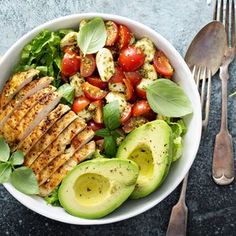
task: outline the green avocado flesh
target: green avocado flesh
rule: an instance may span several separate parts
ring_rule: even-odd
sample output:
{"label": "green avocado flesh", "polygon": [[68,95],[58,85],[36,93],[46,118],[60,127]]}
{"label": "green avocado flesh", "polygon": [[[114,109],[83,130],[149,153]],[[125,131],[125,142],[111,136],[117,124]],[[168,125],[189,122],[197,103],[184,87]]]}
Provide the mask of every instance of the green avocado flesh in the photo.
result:
{"label": "green avocado flesh", "polygon": [[59,200],[64,209],[72,215],[92,219],[100,218],[110,213],[120,206],[130,195],[133,191],[138,177],[139,169],[136,163],[129,160],[121,159],[104,159],[102,158],[84,162],[80,164],[71,171],[64,179],[59,189]]}
{"label": "green avocado flesh", "polygon": [[141,198],[147,196],[152,192],[157,189],[164,180],[168,173],[172,160],[172,133],[171,129],[168,124],[164,121],[160,120],[156,120],[141,126],[130,133],[125,139],[120,146],[117,153],[117,158],[129,159],[137,163],[140,169],[139,174],[135,188],[130,198],[135,199]]}

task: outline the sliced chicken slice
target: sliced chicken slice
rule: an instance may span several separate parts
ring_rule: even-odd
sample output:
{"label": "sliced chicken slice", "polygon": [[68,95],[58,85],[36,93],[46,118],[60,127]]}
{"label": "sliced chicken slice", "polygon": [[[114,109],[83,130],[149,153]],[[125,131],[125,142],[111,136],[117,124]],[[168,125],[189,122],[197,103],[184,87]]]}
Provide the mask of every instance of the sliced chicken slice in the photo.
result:
{"label": "sliced chicken slice", "polygon": [[70,145],[72,139],[86,127],[86,123],[82,119],[78,118],[70,124],[58,137],[53,143],[49,145],[47,149],[43,151],[33,163],[30,167],[34,172],[36,174],[37,174],[43,169],[57,156],[61,154],[65,151],[67,145]]}
{"label": "sliced chicken slice", "polygon": [[70,159],[55,172],[54,172],[48,180],[39,187],[40,195],[43,196],[48,196],[61,182],[68,172],[74,168],[77,164],[85,160],[90,158],[93,154],[95,150],[95,142],[93,141],[91,141],[76,152],[71,159]]}
{"label": "sliced chicken slice", "polygon": [[28,84],[17,93],[16,95],[5,108],[0,113],[0,129],[1,131],[2,127],[13,112],[25,99],[42,89],[46,87],[52,82],[53,78],[51,77],[43,77],[43,78],[35,80],[34,80]]}
{"label": "sliced chicken slice", "polygon": [[16,94],[19,91],[27,84],[31,82],[33,78],[37,77],[40,71],[35,69],[30,69],[30,70],[22,72],[19,72],[13,75],[5,85],[2,91],[1,96],[1,109],[3,109],[11,100]]}
{"label": "sliced chicken slice", "polygon": [[95,134],[93,130],[89,128],[87,128],[80,133],[72,140],[71,145],[70,147],[66,149],[64,153],[58,156],[51,161],[41,172],[36,175],[39,185],[43,184],[54,172],[58,169],[68,160],[72,157],[74,153],[84,145],[90,141],[94,136],[94,134]]}
{"label": "sliced chicken slice", "polygon": [[74,121],[78,116],[72,111],[71,111],[66,114],[51,127],[48,131],[48,132],[43,135],[40,139],[30,150],[25,156],[24,161],[24,165],[28,166],[29,167],[44,150],[62,133],[64,129]]}
{"label": "sliced chicken slice", "polygon": [[54,123],[58,120],[66,113],[70,110],[70,107],[66,105],[60,104],[56,107],[56,108],[45,117],[35,128],[30,135],[20,142],[17,148],[19,150],[21,150],[25,156],[28,152],[39,139],[51,128]]}
{"label": "sliced chicken slice", "polygon": [[57,89],[53,86],[49,85],[48,87],[41,90],[29,97],[24,101],[21,104],[13,113],[9,119],[7,121],[3,127],[2,131],[3,131],[4,136],[8,134],[9,133],[14,132],[14,130],[16,127],[24,117],[30,110],[33,107],[44,97],[49,93],[54,91]]}

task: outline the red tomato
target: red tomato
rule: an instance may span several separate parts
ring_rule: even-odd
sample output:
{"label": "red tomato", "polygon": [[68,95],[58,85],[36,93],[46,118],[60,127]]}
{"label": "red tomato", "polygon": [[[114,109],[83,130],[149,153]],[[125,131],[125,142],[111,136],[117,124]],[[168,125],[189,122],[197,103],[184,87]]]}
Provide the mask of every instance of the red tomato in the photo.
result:
{"label": "red tomato", "polygon": [[141,67],[144,63],[145,57],[145,55],[141,49],[134,46],[130,46],[126,48],[125,48],[122,50],[118,59],[118,62],[122,69],[127,72],[128,71],[134,71]]}
{"label": "red tomato", "polygon": [[132,112],[132,108],[131,104],[128,104],[124,111],[123,112],[121,118],[121,123],[123,124],[131,118]]}
{"label": "red tomato", "polygon": [[117,24],[112,21],[107,21],[105,24],[107,33],[106,46],[113,46],[117,40],[119,35],[119,30]]}
{"label": "red tomato", "polygon": [[89,99],[85,98],[87,97],[82,96],[77,98],[74,101],[72,106],[72,110],[77,113],[81,111],[89,105],[90,103]]}
{"label": "red tomato", "polygon": [[71,76],[75,74],[79,71],[80,65],[80,58],[76,53],[70,52],[66,52],[63,57],[61,67],[61,71],[64,76]]}
{"label": "red tomato", "polygon": [[96,131],[105,127],[103,126],[105,125],[96,123],[93,121],[89,121],[87,125],[89,127],[87,128],[91,128],[93,131]]}
{"label": "red tomato", "polygon": [[133,116],[141,116],[147,114],[151,111],[151,108],[149,104],[146,100],[139,100],[141,101],[137,101],[134,105],[132,111]]}
{"label": "red tomato", "polygon": [[102,90],[99,88],[88,83],[89,82],[84,82],[81,86],[84,93],[87,98],[91,100],[100,100],[104,98],[107,94],[107,92],[103,90]]}
{"label": "red tomato", "polygon": [[174,72],[173,67],[170,65],[169,60],[163,52],[158,50],[155,54],[154,56],[153,63],[155,68],[158,73],[168,78],[171,78]]}
{"label": "red tomato", "polygon": [[99,77],[95,77],[95,76],[93,77],[89,77],[85,79],[91,84],[101,89],[106,89],[108,85],[107,82],[103,82]]}
{"label": "red tomato", "polygon": [[92,75],[96,67],[96,64],[94,56],[91,54],[87,55],[86,56],[81,58],[80,73],[82,77],[88,77]]}
{"label": "red tomato", "polygon": [[124,82],[126,86],[126,99],[129,100],[132,98],[134,91],[133,86],[130,80],[128,79],[123,79]]}
{"label": "red tomato", "polygon": [[120,67],[115,67],[115,71],[114,75],[110,78],[109,82],[112,83],[123,83],[123,80],[125,77],[124,73]]}
{"label": "red tomato", "polygon": [[136,88],[136,93],[138,96],[139,97],[144,99],[148,99],[146,97],[146,91],[144,89],[137,87]]}
{"label": "red tomato", "polygon": [[135,86],[139,84],[142,78],[139,72],[135,71],[131,72],[125,72],[125,76],[127,80],[128,78],[131,82],[133,86]]}
{"label": "red tomato", "polygon": [[132,36],[129,30],[126,26],[122,25],[119,25],[119,36],[118,45],[119,49],[121,49],[128,46],[132,37]]}
{"label": "red tomato", "polygon": [[103,104],[102,100],[98,100],[91,103],[92,104],[96,107],[93,117],[93,119],[95,122],[100,124],[103,123]]}

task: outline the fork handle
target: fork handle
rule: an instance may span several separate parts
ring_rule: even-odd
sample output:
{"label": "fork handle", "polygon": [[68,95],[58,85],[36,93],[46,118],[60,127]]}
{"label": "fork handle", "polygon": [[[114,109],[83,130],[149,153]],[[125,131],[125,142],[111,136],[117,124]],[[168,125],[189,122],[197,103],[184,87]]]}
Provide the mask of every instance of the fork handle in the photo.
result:
{"label": "fork handle", "polygon": [[215,182],[220,185],[226,185],[231,183],[234,179],[234,166],[233,151],[232,138],[228,131],[227,122],[227,96],[228,98],[227,89],[227,85],[229,77],[228,69],[228,65],[224,65],[226,66],[220,67],[220,78],[222,82],[222,105],[221,122],[221,126],[220,131],[217,135],[215,140],[215,144],[213,158],[212,175]]}

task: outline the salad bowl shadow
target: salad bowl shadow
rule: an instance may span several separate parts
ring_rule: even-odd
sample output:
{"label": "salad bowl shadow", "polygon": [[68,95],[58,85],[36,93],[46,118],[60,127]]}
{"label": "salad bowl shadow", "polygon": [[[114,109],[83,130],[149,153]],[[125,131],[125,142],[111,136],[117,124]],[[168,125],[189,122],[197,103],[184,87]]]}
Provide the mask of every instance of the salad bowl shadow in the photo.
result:
{"label": "salad bowl shadow", "polygon": [[34,196],[28,196],[18,191],[9,183],[3,184],[11,195],[28,208],[46,217],[65,223],[81,225],[92,225],[112,223],[124,220],[135,216],[144,212],[158,204],[172,192],[180,183],[189,170],[196,156],[200,141],[201,135],[201,108],[199,95],[190,71],[184,60],[171,44],[161,35],[148,27],[142,24],[124,17],[109,14],[88,13],[82,14],[71,15],[53,20],[35,28],[17,41],[6,53],[1,59],[0,64],[1,75],[0,90],[12,72],[19,60],[20,54],[24,46],[28,43],[40,32],[44,29],[55,31],[65,28],[78,28],[78,22],[85,18],[101,17],[106,20],[112,20],[118,23],[125,25],[133,31],[138,38],[146,36],[152,40],[156,46],[166,54],[175,70],[174,79],[183,89],[191,101],[193,109],[193,113],[184,118],[188,129],[184,139],[184,148],[182,157],[177,162],[173,164],[169,173],[166,179],[160,188],[145,198],[137,200],[128,200],[117,210],[103,218],[95,220],[78,218],[68,214],[63,208],[50,206],[40,197]]}

